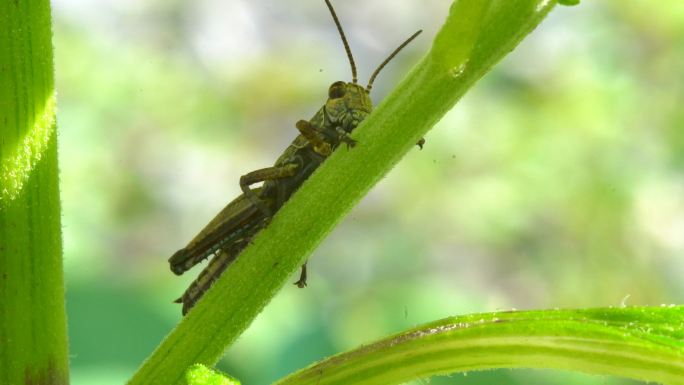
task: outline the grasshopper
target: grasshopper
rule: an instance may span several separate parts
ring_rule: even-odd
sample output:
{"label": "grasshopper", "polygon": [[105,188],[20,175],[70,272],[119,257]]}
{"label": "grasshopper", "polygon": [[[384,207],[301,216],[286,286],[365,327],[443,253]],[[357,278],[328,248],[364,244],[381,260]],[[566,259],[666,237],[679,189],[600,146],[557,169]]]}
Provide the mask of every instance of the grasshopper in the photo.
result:
{"label": "grasshopper", "polygon": [[[274,166],[253,171],[242,176],[239,183],[243,193],[230,203],[185,247],[177,251],[169,260],[171,270],[177,275],[182,274],[201,261],[213,255],[214,257],[182,296],[174,302],[183,304],[183,316],[196,303],[228,266],[251,241],[256,234],[267,225],[273,216],[299,187],[342,142],[350,149],[357,143],[348,136],[372,111],[372,103],[369,96],[374,80],[387,63],[422,31],[417,31],[392,52],[371,75],[368,85],[364,87],[358,84],[356,66],[348,43],[338,18],[329,0],[325,0],[343,43],[352,71],[352,82],[336,81],[329,87],[327,101],[310,120],[300,120],[294,125],[300,133],[276,161]],[[305,262],[302,266],[299,280],[295,284],[301,288],[306,287],[307,273]],[[249,188],[260,181],[264,184],[258,188]],[[422,148],[423,140],[416,143]]]}

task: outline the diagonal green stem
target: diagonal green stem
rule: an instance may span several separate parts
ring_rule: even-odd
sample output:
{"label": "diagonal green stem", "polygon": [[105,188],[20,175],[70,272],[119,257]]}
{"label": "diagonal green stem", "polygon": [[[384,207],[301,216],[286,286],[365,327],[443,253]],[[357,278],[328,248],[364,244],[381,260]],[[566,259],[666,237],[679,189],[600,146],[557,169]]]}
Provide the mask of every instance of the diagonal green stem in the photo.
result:
{"label": "diagonal green stem", "polygon": [[336,151],[277,214],[271,223],[240,256],[196,306],[167,337],[130,380],[129,385],[150,384],[181,384],[185,368],[194,363],[213,365],[233,341],[240,335],[310,253],[341,219],[414,145],[455,103],[467,89],[532,31],[555,5],[554,0],[459,0],[454,3],[444,25],[436,37],[430,51],[400,84],[354,133],[359,143],[352,151]]}
{"label": "diagonal green stem", "polygon": [[278,381],[274,385],[389,385],[429,376],[496,368],[548,368],[576,370],[592,374],[611,375],[672,385],[684,385],[684,306],[675,307],[575,310],[556,310],[478,314],[451,318],[427,324],[346,353],[329,358]]}

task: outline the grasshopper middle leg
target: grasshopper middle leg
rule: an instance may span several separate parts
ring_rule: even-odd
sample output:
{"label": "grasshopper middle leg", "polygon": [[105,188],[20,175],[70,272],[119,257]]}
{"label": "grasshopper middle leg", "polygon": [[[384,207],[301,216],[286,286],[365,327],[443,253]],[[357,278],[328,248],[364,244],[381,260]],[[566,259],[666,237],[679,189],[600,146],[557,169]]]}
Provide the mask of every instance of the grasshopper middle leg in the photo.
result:
{"label": "grasshopper middle leg", "polygon": [[309,261],[305,261],[305,262],[301,267],[300,277],[298,281],[293,284],[297,285],[299,288],[303,288],[307,286],[307,262]]}
{"label": "grasshopper middle leg", "polygon": [[273,214],[269,208],[267,208],[263,201],[259,199],[259,198],[249,186],[255,183],[289,177],[295,175],[299,166],[296,164],[288,164],[283,166],[272,167],[256,170],[244,175],[240,179],[240,186],[245,196],[267,216],[271,216]]}

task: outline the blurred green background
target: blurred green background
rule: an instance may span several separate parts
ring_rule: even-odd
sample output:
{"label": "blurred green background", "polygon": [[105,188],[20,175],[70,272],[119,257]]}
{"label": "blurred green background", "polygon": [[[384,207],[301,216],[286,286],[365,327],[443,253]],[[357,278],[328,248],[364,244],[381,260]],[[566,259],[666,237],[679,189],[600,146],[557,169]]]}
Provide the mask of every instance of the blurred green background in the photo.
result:
{"label": "blurred green background", "polygon": [[[684,3],[680,0],[587,1],[575,8],[558,7],[530,37],[490,73],[427,135],[424,151],[413,150],[363,201],[322,244],[311,258],[308,289],[286,286],[218,365],[247,384],[266,384],[316,360],[418,324],[451,315],[502,310],[684,303],[684,108]],[[178,278],[169,271],[166,259],[199,231],[230,200],[239,194],[239,175],[270,165],[297,133],[293,122],[311,117],[324,101],[329,83],[351,77],[338,35],[322,1],[168,0],[55,0],[53,9],[59,111],[58,115],[72,384],[122,384],[180,318],[180,307],[173,303],[199,270]],[[426,32],[386,68],[377,81],[372,96],[378,103],[428,48],[451,1],[336,1],[363,80],[398,43],[420,27]],[[431,379],[431,384],[632,384],[625,380],[543,370],[501,370]]]}

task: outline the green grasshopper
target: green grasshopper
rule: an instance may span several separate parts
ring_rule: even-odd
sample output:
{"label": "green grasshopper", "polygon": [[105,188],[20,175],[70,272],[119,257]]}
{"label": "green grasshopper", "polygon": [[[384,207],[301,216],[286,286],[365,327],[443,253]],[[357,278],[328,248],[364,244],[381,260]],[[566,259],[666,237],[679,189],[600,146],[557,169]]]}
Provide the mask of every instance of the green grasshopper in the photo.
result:
{"label": "green grasshopper", "polygon": [[[342,142],[349,148],[354,146],[356,142],[348,136],[372,111],[372,104],[369,94],[376,76],[390,60],[422,31],[417,31],[390,54],[371,75],[368,85],[364,87],[358,84],[356,68],[352,54],[338,18],[329,0],[325,0],[341,38],[352,70],[352,82],[336,81],[328,88],[328,101],[310,120],[300,120],[294,125],[300,133],[271,167],[257,170],[244,175],[240,179],[240,186],[243,193],[230,203],[184,248],[177,251],[169,260],[171,270],[179,276],[196,264],[211,256],[216,255],[186,291],[176,302],[184,304],[181,312],[185,315],[227,267],[250,242],[257,233],[267,225],[272,217],[311,174]],[[295,284],[301,288],[306,286],[307,272],[305,262],[301,269],[300,278]],[[249,186],[263,181],[263,186],[254,189]],[[422,149],[423,139],[418,144]]]}

